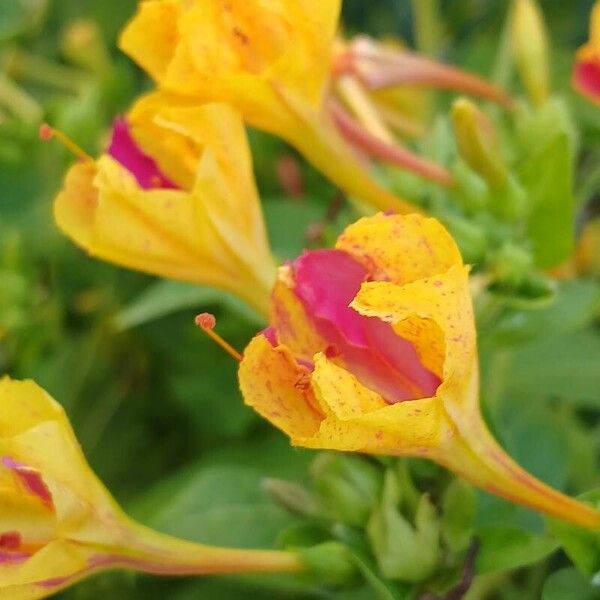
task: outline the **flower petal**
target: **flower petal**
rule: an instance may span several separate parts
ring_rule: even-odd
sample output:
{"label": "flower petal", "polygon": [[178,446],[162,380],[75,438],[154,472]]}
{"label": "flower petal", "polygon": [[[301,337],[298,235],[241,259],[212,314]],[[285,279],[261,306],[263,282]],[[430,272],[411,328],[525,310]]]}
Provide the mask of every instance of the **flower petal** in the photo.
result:
{"label": "flower petal", "polygon": [[301,444],[310,447],[400,455],[407,454],[425,456],[438,445],[444,428],[444,413],[437,398],[430,398],[388,405],[379,395],[363,386],[350,372],[321,355],[315,359],[315,370],[311,377],[311,382],[318,401],[328,412],[316,435]]}
{"label": "flower petal", "polygon": [[[468,284],[468,268],[463,266],[453,266],[445,273],[403,285],[387,282],[370,282],[363,285],[352,305],[357,311],[366,316],[374,316],[392,324],[398,334],[412,341],[423,363],[438,372],[443,363],[443,381],[438,394],[457,385],[460,389],[454,395],[458,402],[467,402],[467,396],[460,392],[470,385],[477,370],[476,336],[473,313]],[[468,396],[470,402],[476,402],[476,394]]]}
{"label": "flower petal", "polygon": [[160,80],[164,75],[174,55],[178,41],[178,19],[181,13],[181,2],[177,0],[153,0],[139,3],[138,13],[128,24],[122,33],[119,42],[120,47],[124,51],[156,80]]}
{"label": "flower petal", "polygon": [[258,335],[250,343],[244,353],[244,358],[240,364],[239,373],[240,387],[246,404],[252,407],[260,414],[293,439],[303,439],[311,436],[316,432],[323,417],[314,398],[309,382],[307,369],[299,365],[285,346],[273,347],[264,335]]}
{"label": "flower petal", "polygon": [[339,238],[336,247],[349,253],[366,267],[376,280],[386,280],[401,284],[436,275],[447,271],[451,266],[462,264],[460,253],[453,239],[447,231],[437,220],[416,214],[404,215],[391,215],[379,214],[373,217],[364,218],[349,226]]}
{"label": "flower petal", "polygon": [[573,86],[581,93],[596,103],[600,103],[600,45],[594,46],[587,44],[578,51],[572,79]]}
{"label": "flower petal", "polygon": [[56,420],[61,418],[63,414],[63,408],[32,381],[24,381],[17,385],[7,377],[2,377],[0,381],[0,398],[2,399],[0,415],[0,440],[18,435],[43,422]]}
{"label": "flower petal", "polygon": [[294,290],[294,283],[291,267],[287,265],[279,268],[278,279],[272,292],[270,322],[277,335],[277,341],[288,348],[293,355],[306,362],[312,362],[313,357],[316,353],[324,350],[328,345],[327,340],[321,336],[314,326],[311,319]]}

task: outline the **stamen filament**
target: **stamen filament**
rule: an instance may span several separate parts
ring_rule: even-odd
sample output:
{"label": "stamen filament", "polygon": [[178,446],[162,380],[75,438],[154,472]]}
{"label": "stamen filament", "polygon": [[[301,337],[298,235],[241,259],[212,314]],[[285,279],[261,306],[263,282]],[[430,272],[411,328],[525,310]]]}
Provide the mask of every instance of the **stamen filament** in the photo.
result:
{"label": "stamen filament", "polygon": [[454,186],[455,181],[452,173],[443,167],[416,154],[399,144],[388,144],[373,135],[352,118],[339,103],[331,99],[328,107],[331,115],[341,134],[357,148],[371,156],[412,172],[424,178],[437,183],[446,187]]}
{"label": "stamen filament", "polygon": [[39,138],[45,141],[55,138],[56,139],[73,154],[82,160],[88,162],[92,162],[95,160],[69,137],[62,132],[52,127],[48,123],[43,123],[39,129]]}
{"label": "stamen filament", "polygon": [[195,324],[200,328],[232,357],[239,362],[243,359],[242,355],[218,334],[214,330],[216,323],[216,318],[211,313],[201,313],[195,317]]}
{"label": "stamen filament", "polygon": [[394,139],[364,90],[359,82],[355,78],[350,75],[343,75],[337,81],[336,86],[340,94],[345,102],[366,128],[371,134],[389,144],[394,143]]}

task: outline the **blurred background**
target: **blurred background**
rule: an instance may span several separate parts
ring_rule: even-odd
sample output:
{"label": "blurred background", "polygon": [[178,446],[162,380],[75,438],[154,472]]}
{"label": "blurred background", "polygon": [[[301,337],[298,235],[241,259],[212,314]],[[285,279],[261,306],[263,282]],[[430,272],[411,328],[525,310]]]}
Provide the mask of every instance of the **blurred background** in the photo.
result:
{"label": "blurred background", "polygon": [[[208,543],[246,547],[271,547],[296,518],[271,501],[260,485],[264,476],[305,481],[314,454],[290,448],[287,440],[243,405],[236,384],[236,364],[193,326],[194,313],[205,309],[218,315],[220,334],[241,349],[261,325],[261,320],[232,298],[211,290],[159,280],[92,260],[59,234],[52,220],[52,200],[72,159],[58,144],[39,142],[38,127],[43,119],[67,133],[92,155],[103,149],[111,120],[151,83],[116,47],[117,33],[136,8],[134,0],[0,0],[0,372],[19,378],[33,378],[65,405],[91,466],[130,513],[158,529]],[[534,473],[561,489],[578,492],[600,484],[597,473],[600,339],[597,333],[598,284],[592,279],[566,285],[557,306],[533,313],[513,308],[491,324],[483,318],[482,359],[490,375],[484,382],[486,406],[501,439],[511,453]],[[328,201],[336,191],[316,173],[302,164],[308,194],[298,199],[287,198],[276,174],[278,161],[292,152],[276,139],[252,131],[256,173],[275,252],[282,258],[292,257],[314,240],[314,231],[327,219]],[[330,597],[288,580],[159,580],[125,574],[110,574],[96,578],[62,594],[62,598],[146,598],[238,600],[252,593],[255,599]],[[497,0],[444,0],[440,3],[443,28],[438,56],[486,76],[490,76],[508,4]],[[581,131],[584,161],[597,141],[600,130],[596,109],[568,89],[574,50],[586,40],[591,0],[541,1],[551,35],[554,88],[565,95]],[[347,33],[361,32],[398,37],[409,46],[419,45],[409,0],[344,1],[344,27]],[[505,522],[537,532],[541,524],[529,513],[482,495],[483,523]],[[539,598],[538,570],[526,571],[527,586],[514,583],[509,598]],[[537,335],[551,323],[561,323],[554,335],[539,341]],[[334,237],[336,224],[327,224],[324,236]],[[369,598],[344,591],[335,598]],[[439,476],[432,466],[426,477]]]}

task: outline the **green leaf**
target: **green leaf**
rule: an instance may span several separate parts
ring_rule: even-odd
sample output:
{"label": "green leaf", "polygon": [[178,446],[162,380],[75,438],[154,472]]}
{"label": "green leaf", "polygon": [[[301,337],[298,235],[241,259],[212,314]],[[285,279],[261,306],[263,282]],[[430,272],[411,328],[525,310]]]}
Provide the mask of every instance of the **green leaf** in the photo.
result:
{"label": "green leaf", "polygon": [[202,286],[169,280],[159,280],[147,287],[142,294],[115,316],[114,323],[118,330],[122,331],[133,328],[148,322],[178,311],[189,309],[197,309],[207,305],[224,304],[232,308],[252,322],[260,322],[260,317],[242,302],[227,292]]}
{"label": "green leaf", "polygon": [[544,584],[542,592],[542,600],[600,600],[600,587],[593,585],[589,578],[585,576],[573,568],[565,568],[551,574]]}
{"label": "green leaf", "polygon": [[507,309],[495,322],[493,328],[489,332],[485,332],[487,342],[491,341],[498,345],[504,345],[520,343],[536,338],[555,337],[579,330],[592,321],[600,303],[600,286],[598,282],[590,280],[574,280],[560,283],[556,290],[553,303],[546,307],[541,307],[535,310],[517,310]]}
{"label": "green leaf", "polygon": [[572,251],[574,242],[573,185],[572,160],[569,141],[566,134],[560,133],[551,139],[539,150],[525,160],[520,170],[521,181],[526,190],[527,200],[530,205],[528,224],[528,232],[533,246],[534,256],[537,266],[546,268],[553,266],[565,259]]}
{"label": "green leaf", "polygon": [[454,479],[445,491],[442,503],[441,533],[445,542],[453,552],[459,552],[467,548],[472,537],[473,527],[477,504],[477,498],[474,489],[468,484],[459,479]]}
{"label": "green leaf", "polygon": [[598,366],[600,358],[600,337],[593,329],[561,336],[538,340],[510,350],[496,352],[485,365],[486,377],[494,378],[493,384],[501,398],[532,399],[547,399],[556,398],[577,406],[594,408],[600,406],[600,381],[598,375]]}
{"label": "green leaf", "polygon": [[260,488],[261,474],[246,467],[222,466],[204,467],[180,477],[178,481],[164,482],[168,490],[163,497],[163,504],[155,507],[154,515],[150,519],[150,525],[167,533],[201,543],[246,548],[272,548],[281,530],[295,521],[289,514],[269,501]]}
{"label": "green leaf", "polygon": [[556,550],[558,546],[557,542],[548,536],[534,535],[522,530],[502,527],[488,527],[477,530],[477,535],[481,542],[481,547],[476,562],[476,569],[478,574],[484,574],[511,570],[540,561]]}

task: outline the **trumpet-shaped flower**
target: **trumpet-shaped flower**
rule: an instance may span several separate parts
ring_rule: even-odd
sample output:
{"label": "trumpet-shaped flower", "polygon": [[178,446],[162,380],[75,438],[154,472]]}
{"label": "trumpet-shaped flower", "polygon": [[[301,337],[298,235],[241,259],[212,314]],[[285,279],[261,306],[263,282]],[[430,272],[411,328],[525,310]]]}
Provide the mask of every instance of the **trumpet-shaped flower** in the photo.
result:
{"label": "trumpet-shaped flower", "polygon": [[237,113],[227,105],[215,103],[192,107],[177,103],[166,94],[156,93],[142,98],[125,118],[115,121],[108,151],[96,161],[89,159],[75,164],[66,176],[64,187],[55,200],[55,218],[60,228],[80,246],[94,256],[127,267],[171,278],[218,287],[233,292],[260,311],[264,311],[275,276],[275,265],[270,252],[252,171],[251,158],[242,122]]}
{"label": "trumpet-shaped flower", "polygon": [[578,50],[572,77],[573,86],[581,93],[596,103],[600,103],[600,2],[595,2],[590,19],[590,33],[588,42]]}
{"label": "trumpet-shaped flower", "polygon": [[438,222],[418,215],[394,216],[381,214],[355,222],[339,237],[335,249],[306,252],[292,263],[281,267],[273,293],[270,326],[256,336],[245,350],[239,372],[240,384],[246,403],[290,436],[293,443],[300,446],[403,456],[417,456],[432,459],[492,493],[587,526],[600,528],[600,513],[545,486],[515,464],[493,439],[480,416],[476,334],[468,281],[468,271],[452,238]]}
{"label": "trumpet-shaped flower", "polygon": [[201,574],[258,571],[297,571],[304,567],[296,555],[287,552],[229,549],[195,544],[160,534],[129,520],[88,466],[62,408],[32,381],[19,382],[5,378],[0,380],[0,597],[6,600],[28,600],[51,595],[85,577],[106,569],[132,569],[159,575]]}
{"label": "trumpet-shaped flower", "polygon": [[444,185],[451,185],[454,179],[446,169],[412,152],[397,141],[390,129],[399,125],[400,130],[415,132],[415,125],[386,108],[384,116],[367,92],[406,83],[457,89],[506,103],[510,100],[502,91],[476,77],[405,52],[394,52],[364,40],[348,45],[335,39],[341,0],[326,0],[317,4],[306,0],[284,0],[233,2],[218,0],[150,0],[140,4],[138,12],[121,35],[120,47],[154,78],[162,88],[201,101],[216,100],[229,102],[241,112],[248,123],[286,139],[341,188],[380,209],[412,213],[412,207],[379,186],[364,167],[359,155],[384,160]]}
{"label": "trumpet-shaped flower", "polygon": [[154,78],[164,89],[202,101],[216,100],[229,102],[241,112],[248,123],[286,139],[342,188],[382,209],[409,210],[408,206],[382,188],[369,176],[322,109],[326,93],[334,40],[341,4],[341,0],[328,0],[319,3],[287,0],[235,2],[216,0],[186,2],[182,0],[151,0],[140,4],[138,13],[122,33],[120,47]]}

